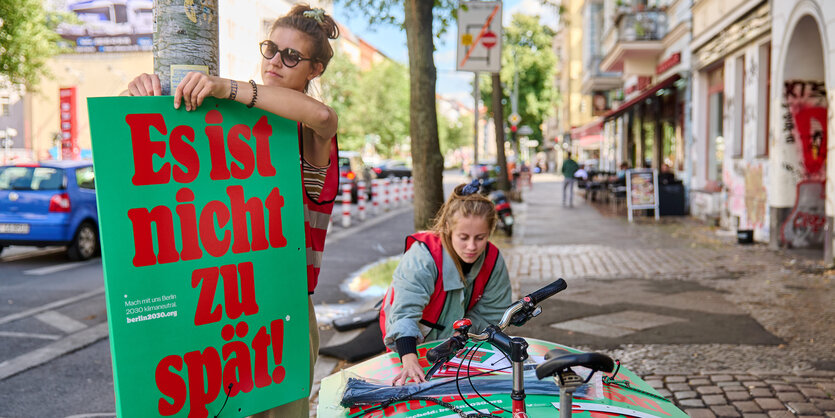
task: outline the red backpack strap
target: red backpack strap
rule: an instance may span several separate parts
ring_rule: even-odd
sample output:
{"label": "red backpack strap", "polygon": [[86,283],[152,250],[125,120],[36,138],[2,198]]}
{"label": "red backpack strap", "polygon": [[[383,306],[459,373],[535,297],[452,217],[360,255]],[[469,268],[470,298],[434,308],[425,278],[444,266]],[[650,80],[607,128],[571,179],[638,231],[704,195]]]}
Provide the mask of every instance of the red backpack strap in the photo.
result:
{"label": "red backpack strap", "polygon": [[437,275],[434,291],[430,298],[430,301],[424,309],[422,318],[419,322],[426,326],[440,331],[446,328],[437,323],[444,308],[446,296],[446,292],[444,291],[442,270],[443,262],[443,248],[441,240],[439,236],[429,231],[423,231],[411,235],[406,238],[405,250],[407,250],[417,241],[423,243],[428,249],[435,263]]}
{"label": "red backpack strap", "polygon": [[479,272],[474,282],[473,288],[467,308],[468,313],[482,297],[488,281],[492,274],[498,259],[499,252],[497,247],[488,242],[487,246],[485,259]]}

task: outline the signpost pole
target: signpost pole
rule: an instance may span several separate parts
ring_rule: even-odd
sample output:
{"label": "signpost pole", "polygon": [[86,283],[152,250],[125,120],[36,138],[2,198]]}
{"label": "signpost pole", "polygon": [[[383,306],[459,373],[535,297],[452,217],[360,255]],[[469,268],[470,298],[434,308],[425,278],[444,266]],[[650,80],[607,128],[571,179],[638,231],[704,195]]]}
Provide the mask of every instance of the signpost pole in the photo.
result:
{"label": "signpost pole", "polygon": [[659,198],[658,175],[658,171],[653,169],[654,199],[654,216],[656,221],[660,220],[660,202]]}
{"label": "signpost pole", "polygon": [[480,115],[479,108],[479,71],[474,72],[473,85],[474,111],[474,140],[473,144],[474,148],[473,155],[473,165],[478,164],[479,132],[478,127]]}
{"label": "signpost pole", "polygon": [[632,170],[627,170],[626,175],[627,208],[628,218],[628,222],[632,223],[633,221],[632,195],[631,175]]}

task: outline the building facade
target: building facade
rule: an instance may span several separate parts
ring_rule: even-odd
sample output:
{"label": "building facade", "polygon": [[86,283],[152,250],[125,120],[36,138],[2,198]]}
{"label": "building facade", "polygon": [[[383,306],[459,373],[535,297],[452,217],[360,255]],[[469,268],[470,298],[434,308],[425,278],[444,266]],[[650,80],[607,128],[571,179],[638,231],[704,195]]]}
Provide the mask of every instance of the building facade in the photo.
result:
{"label": "building facade", "polygon": [[691,46],[693,57],[693,92],[692,104],[694,145],[692,154],[693,176],[691,195],[691,214],[714,219],[727,229],[753,230],[754,240],[766,242],[769,238],[770,226],[766,188],[769,176],[768,118],[770,100],[771,10],[769,1],[753,0],[699,0],[692,5],[693,21],[693,39]]}
{"label": "building facade", "polygon": [[[74,141],[81,157],[89,158],[91,145],[86,101],[88,97],[115,96],[126,90],[128,83],[140,73],[153,73],[152,33],[149,28],[140,29],[141,33],[121,34],[115,24],[107,27],[85,28],[58,28],[75,52],[55,56],[49,60],[50,75],[43,78],[37,90],[20,94],[12,90],[0,91],[0,135],[1,142],[7,127],[17,132],[7,152],[0,145],[0,162],[5,154],[14,156],[17,161],[56,158],[62,123],[59,107],[59,91],[63,88],[75,88],[75,105],[72,109],[76,123]],[[258,51],[258,44],[267,37],[273,21],[288,12],[295,2],[287,0],[275,1],[228,0],[218,3],[219,25],[219,75],[226,78],[261,81],[260,70],[261,57]],[[355,35],[347,28],[340,25],[341,36],[333,42],[334,48],[345,52],[352,63],[362,69],[367,69],[388,58],[370,44]],[[129,0],[127,4],[129,18],[132,4],[143,6],[143,13],[136,13],[146,21],[149,0]],[[88,1],[68,1],[69,10],[85,14]],[[311,1],[312,6],[332,11],[333,2],[329,0]],[[122,13],[113,8],[125,2],[113,2],[111,13],[115,16]],[[95,36],[81,36],[89,33],[100,33]],[[319,91],[314,84],[311,93]]]}
{"label": "building facade", "polygon": [[768,192],[769,240],[773,247],[815,248],[822,252],[823,258],[829,263],[833,263],[833,219],[835,208],[833,182],[835,178],[835,165],[827,164],[827,151],[832,147],[826,138],[834,127],[832,102],[835,98],[835,73],[832,68],[835,57],[835,3],[825,0],[772,0],[771,5],[770,83],[774,87],[769,90],[769,104],[768,121],[769,131]]}

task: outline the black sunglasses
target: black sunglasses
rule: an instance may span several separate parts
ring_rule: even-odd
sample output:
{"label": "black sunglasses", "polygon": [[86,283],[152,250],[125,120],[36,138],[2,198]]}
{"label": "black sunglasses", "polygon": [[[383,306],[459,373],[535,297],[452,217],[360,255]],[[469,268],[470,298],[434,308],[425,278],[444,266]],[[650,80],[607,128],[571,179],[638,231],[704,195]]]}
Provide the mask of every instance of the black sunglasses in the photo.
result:
{"label": "black sunglasses", "polygon": [[304,58],[301,53],[291,48],[279,49],[276,44],[269,40],[266,40],[260,43],[260,52],[265,59],[270,60],[277,54],[280,54],[282,63],[287,67],[292,68],[299,64],[302,61],[313,61],[313,58]]}

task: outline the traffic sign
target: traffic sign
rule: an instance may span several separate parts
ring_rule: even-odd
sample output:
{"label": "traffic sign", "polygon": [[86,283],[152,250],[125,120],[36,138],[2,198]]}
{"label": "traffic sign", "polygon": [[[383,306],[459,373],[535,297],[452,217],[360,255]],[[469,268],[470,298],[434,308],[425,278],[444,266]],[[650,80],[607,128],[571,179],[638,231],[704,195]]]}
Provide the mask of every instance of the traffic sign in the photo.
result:
{"label": "traffic sign", "polygon": [[518,125],[521,120],[521,116],[517,113],[512,113],[508,118],[509,123],[513,126],[514,126]]}
{"label": "traffic sign", "polygon": [[488,72],[493,73],[499,72],[501,68],[502,2],[498,1],[463,1],[458,11],[458,39],[456,69],[460,71]]}
{"label": "traffic sign", "polygon": [[495,46],[497,42],[497,38],[495,34],[495,33],[488,31],[483,35],[482,39],[482,43],[485,47],[489,49]]}

